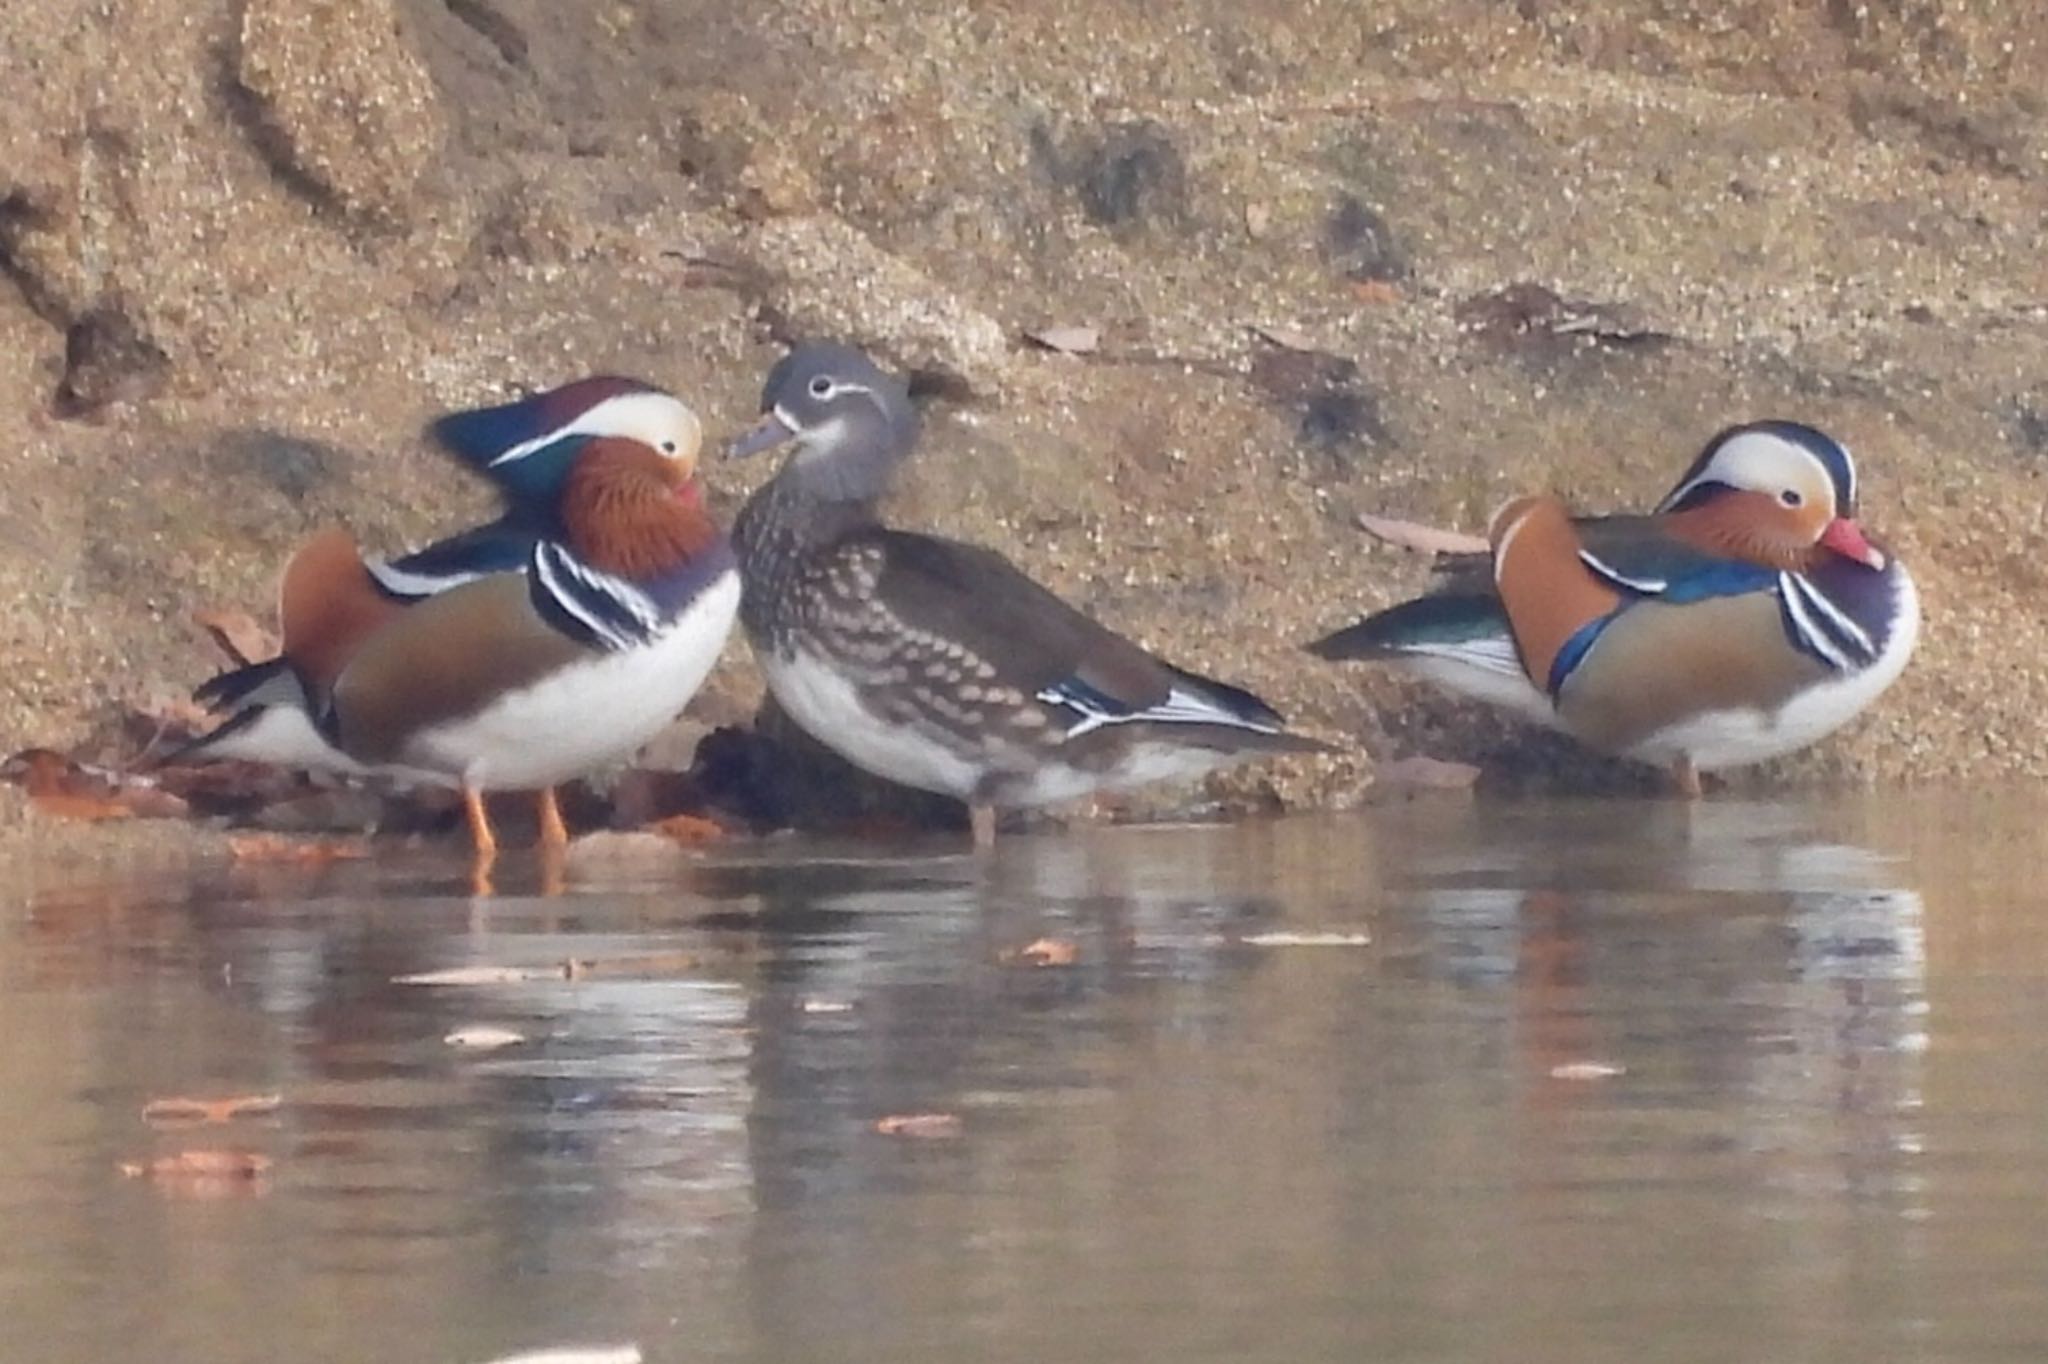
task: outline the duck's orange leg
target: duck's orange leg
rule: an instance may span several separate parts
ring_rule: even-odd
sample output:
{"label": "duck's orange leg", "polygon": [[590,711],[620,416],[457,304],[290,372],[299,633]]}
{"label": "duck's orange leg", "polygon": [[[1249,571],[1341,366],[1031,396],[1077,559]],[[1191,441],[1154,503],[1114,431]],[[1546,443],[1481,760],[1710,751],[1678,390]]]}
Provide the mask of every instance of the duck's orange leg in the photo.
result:
{"label": "duck's orange leg", "polygon": [[1679,796],[1687,800],[1699,800],[1704,793],[1700,775],[1690,756],[1682,756],[1673,761],[1671,769]]}
{"label": "duck's orange leg", "polygon": [[462,789],[466,817],[472,844],[472,888],[476,895],[488,895],[494,893],[490,873],[496,858],[498,848],[482,792],[465,782]]}
{"label": "duck's orange leg", "polygon": [[555,849],[566,847],[570,839],[566,824],[561,813],[555,788],[547,786],[537,793],[539,841],[541,847]]}

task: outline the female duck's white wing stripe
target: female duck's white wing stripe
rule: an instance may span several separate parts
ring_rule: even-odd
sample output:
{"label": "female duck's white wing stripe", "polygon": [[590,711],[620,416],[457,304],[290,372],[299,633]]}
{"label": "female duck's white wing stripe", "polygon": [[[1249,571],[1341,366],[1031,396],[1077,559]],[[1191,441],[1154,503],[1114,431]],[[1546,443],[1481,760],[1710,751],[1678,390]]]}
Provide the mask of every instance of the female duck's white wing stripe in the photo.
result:
{"label": "female duck's white wing stripe", "polygon": [[1137,710],[1119,706],[1109,697],[1077,679],[1069,679],[1037,692],[1036,700],[1073,711],[1081,718],[1067,730],[1067,739],[1076,738],[1102,727],[1128,723],[1181,723],[1219,725],[1271,734],[1282,732],[1278,725],[1251,719],[1188,690],[1176,687],[1170,690],[1167,699],[1153,706]]}

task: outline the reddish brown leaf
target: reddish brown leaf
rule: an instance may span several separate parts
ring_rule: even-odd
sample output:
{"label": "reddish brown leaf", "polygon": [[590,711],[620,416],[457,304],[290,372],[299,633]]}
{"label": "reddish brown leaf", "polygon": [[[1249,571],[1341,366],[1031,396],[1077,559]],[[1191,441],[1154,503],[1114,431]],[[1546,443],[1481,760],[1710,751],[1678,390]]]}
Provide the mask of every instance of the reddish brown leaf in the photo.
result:
{"label": "reddish brown leaf", "polygon": [[1075,965],[1079,956],[1079,946],[1070,940],[1049,937],[1039,939],[1003,954],[1003,960],[1020,964],[1041,967],[1065,967]]}
{"label": "reddish brown leaf", "polygon": [[1491,549],[1485,537],[1426,526],[1418,523],[1359,512],[1356,519],[1360,527],[1377,538],[1404,548],[1432,554],[1487,553]]}
{"label": "reddish brown leaf", "polygon": [[135,812],[124,804],[109,797],[58,793],[48,794],[32,794],[29,798],[31,807],[43,815],[55,818],[91,822],[132,818]]}
{"label": "reddish brown leaf", "polygon": [[190,809],[183,800],[157,787],[152,781],[82,764],[53,750],[39,748],[20,751],[0,766],[0,775],[19,783],[29,795],[32,807],[46,815],[90,821],[132,818],[183,817]]}
{"label": "reddish brown leaf", "polygon": [[650,831],[687,846],[699,846],[719,842],[728,836],[725,828],[714,820],[689,814],[679,814],[656,821],[648,827]]}
{"label": "reddish brown leaf", "polygon": [[257,833],[232,836],[226,841],[230,855],[237,863],[262,863],[319,866],[339,860],[363,859],[371,855],[368,840],[357,838],[302,839],[272,834]]}
{"label": "reddish brown leaf", "polygon": [[282,1094],[272,1093],[260,1095],[245,1095],[216,1099],[208,1099],[180,1096],[152,1100],[141,1110],[145,1122],[164,1124],[226,1123],[239,1116],[274,1112],[283,1104]]}
{"label": "reddish brown leaf", "polygon": [[256,621],[248,612],[235,608],[215,608],[196,611],[192,619],[211,635],[217,645],[237,664],[244,665],[274,658],[281,652],[281,643],[276,636]]}
{"label": "reddish brown leaf", "polygon": [[146,1162],[123,1162],[119,1167],[123,1175],[169,1181],[194,1180],[256,1180],[267,1174],[273,1163],[269,1156],[253,1151],[234,1149],[194,1149],[156,1158]]}
{"label": "reddish brown leaf", "polygon": [[1404,297],[1400,288],[1389,281],[1374,279],[1352,281],[1349,288],[1353,297],[1360,303],[1373,306],[1385,306],[1401,303]]}
{"label": "reddish brown leaf", "polygon": [[928,1140],[952,1139],[960,1136],[964,1126],[958,1115],[949,1113],[928,1112],[922,1113],[889,1115],[876,1120],[873,1128],[878,1134]]}

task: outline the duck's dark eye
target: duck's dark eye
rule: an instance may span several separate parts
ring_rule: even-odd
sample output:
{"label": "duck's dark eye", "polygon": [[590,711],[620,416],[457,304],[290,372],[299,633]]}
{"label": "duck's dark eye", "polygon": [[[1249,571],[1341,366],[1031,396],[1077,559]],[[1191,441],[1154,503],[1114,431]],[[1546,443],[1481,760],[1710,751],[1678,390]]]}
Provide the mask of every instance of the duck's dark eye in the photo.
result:
{"label": "duck's dark eye", "polygon": [[1803,504],[1803,496],[1795,490],[1788,489],[1781,492],[1780,497],[1781,502],[1788,508],[1797,508]]}
{"label": "duck's dark eye", "polygon": [[661,442],[660,448],[664,454],[674,455],[677,451],[678,447],[676,442],[672,440],[665,440]]}
{"label": "duck's dark eye", "polygon": [[809,391],[814,397],[823,398],[829,396],[833,390],[834,385],[830,378],[822,375],[813,379],[809,385]]}

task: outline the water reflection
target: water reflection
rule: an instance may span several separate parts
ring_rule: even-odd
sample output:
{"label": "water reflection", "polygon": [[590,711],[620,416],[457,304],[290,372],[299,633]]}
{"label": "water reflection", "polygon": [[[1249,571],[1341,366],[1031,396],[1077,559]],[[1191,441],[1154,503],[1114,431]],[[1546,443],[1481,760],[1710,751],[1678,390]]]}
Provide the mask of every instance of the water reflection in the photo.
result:
{"label": "water reflection", "polygon": [[[934,846],[759,846],[713,857],[679,875],[626,872],[563,897],[472,900],[437,862],[29,891],[0,928],[0,1047],[19,1114],[0,1166],[0,1359],[472,1358],[567,1338],[641,1339],[654,1359],[1191,1357],[1197,1359],[1955,1358],[2048,1331],[2048,1314],[2029,1296],[2048,1137],[2040,1127],[2043,934],[2009,850],[2031,845],[2008,807],[1935,803],[1483,804],[1423,801],[1349,817],[1227,829],[1103,830],[1009,841],[984,860]],[[218,1140],[277,1158],[268,1197],[202,1205],[111,1174],[116,1160]],[[136,1114],[161,1093],[277,1090],[289,1098],[278,1116],[203,1135],[152,1133]],[[574,959],[662,964],[517,985],[422,989],[394,978],[452,966],[540,964]],[[877,1133],[878,1118],[916,1111],[958,1114],[958,1138],[920,1142]],[[1258,947],[1245,939],[1274,928],[1369,930],[1366,947]],[[476,1023],[518,1030],[525,1045],[468,1053],[441,1039]],[[1022,966],[1014,951],[1041,938],[1073,943],[1072,967]]]}

